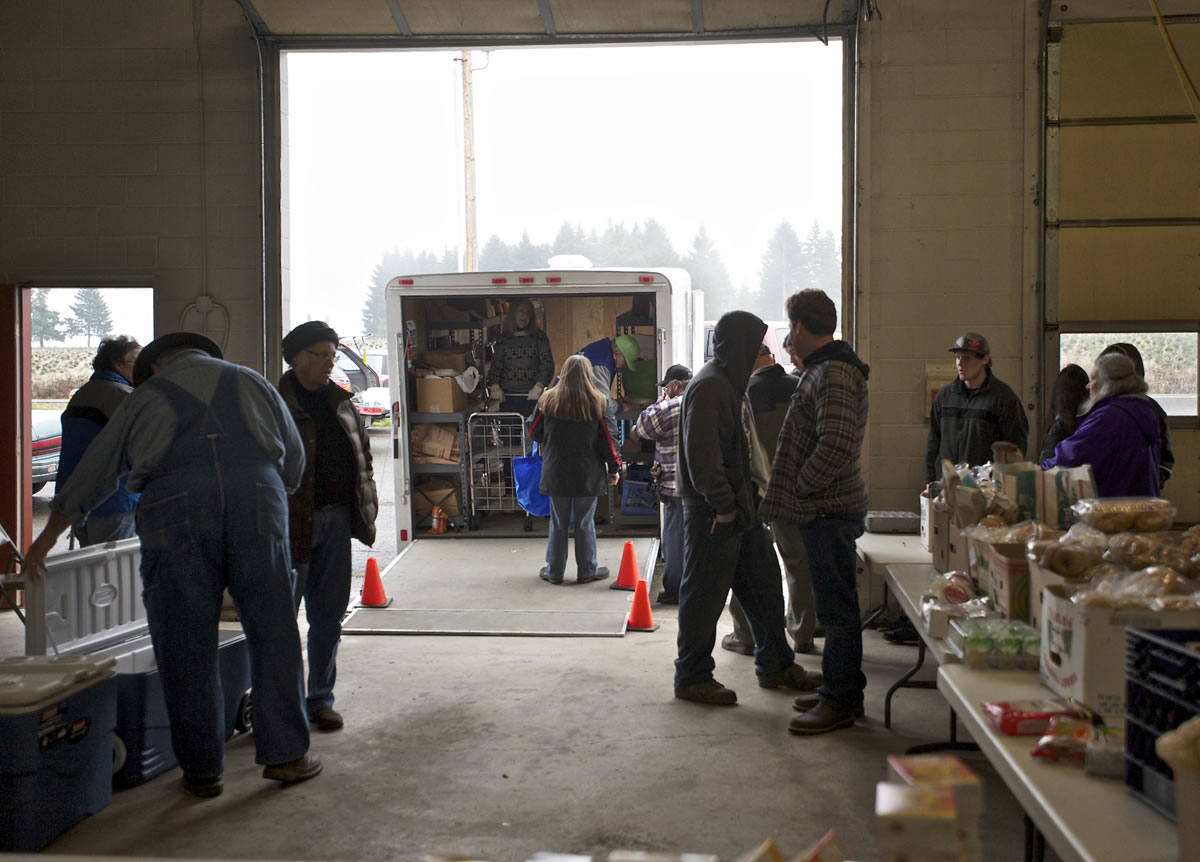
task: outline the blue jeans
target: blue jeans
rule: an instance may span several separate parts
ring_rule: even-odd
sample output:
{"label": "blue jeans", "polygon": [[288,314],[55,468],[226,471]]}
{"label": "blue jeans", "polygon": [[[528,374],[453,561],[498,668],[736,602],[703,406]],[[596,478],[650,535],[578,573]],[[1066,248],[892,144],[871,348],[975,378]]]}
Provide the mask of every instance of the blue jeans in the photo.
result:
{"label": "blue jeans", "polygon": [[684,537],[683,508],[681,498],[677,497],[663,497],[662,545],[665,564],[662,582],[662,592],[667,599],[678,601],[684,566]]}
{"label": "blue jeans", "polygon": [[707,506],[683,506],[684,538],[684,572],[679,595],[679,625],[674,685],[679,688],[711,679],[715,665],[712,654],[716,639],[716,626],[731,588],[745,611],[755,643],[755,669],[759,677],[780,671],[794,663],[794,653],[786,642],[780,570],[767,528],[761,523],[742,533],[733,524],[716,526]]}
{"label": "blue jeans", "polygon": [[566,497],[550,496],[550,524],[546,555],[549,577],[553,580],[562,579],[566,567],[569,532],[573,513],[575,526],[575,558],[578,577],[589,577],[597,571],[595,517],[598,497]]}
{"label": "blue jeans", "polygon": [[862,704],[867,679],[862,671],[862,643],[859,606],[855,578],[856,562],[855,541],[864,531],[863,520],[823,517],[801,524],[778,522],[773,523],[776,538],[785,559],[798,550],[807,552],[817,619],[826,631],[822,654],[823,684],[819,691],[820,697],[845,710]]}
{"label": "blue jeans", "polygon": [[310,562],[296,566],[295,603],[298,610],[301,597],[305,604],[307,621],[308,685],[306,705],[310,715],[320,709],[334,706],[333,690],[336,678],[336,659],[341,633],[341,622],[348,606],[351,582],[351,507],[349,503],[314,508],[312,530],[313,545]]}

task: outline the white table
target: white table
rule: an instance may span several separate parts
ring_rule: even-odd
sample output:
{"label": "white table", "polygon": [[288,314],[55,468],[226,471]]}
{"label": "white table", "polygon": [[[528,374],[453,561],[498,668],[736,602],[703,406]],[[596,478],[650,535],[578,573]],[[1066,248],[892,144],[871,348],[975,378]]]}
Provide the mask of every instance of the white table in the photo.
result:
{"label": "white table", "polygon": [[[1030,818],[1040,836],[1045,838],[1064,862],[1173,862],[1178,858],[1177,829],[1173,824],[1129,793],[1122,781],[1088,776],[1081,769],[1034,760],[1031,756],[1036,737],[1009,737],[996,730],[981,710],[981,702],[1038,699],[1053,696],[1033,672],[977,670],[960,664],[940,666],[936,685]],[[1027,839],[1027,858],[1031,850]]]}
{"label": "white table", "polygon": [[[938,574],[930,564],[894,564],[887,567],[886,584],[920,636],[916,663],[889,688],[884,700],[884,727],[890,729],[891,703],[892,697],[901,688],[933,689],[937,683],[929,680],[912,681],[912,677],[924,667],[927,655],[931,656],[939,667],[946,664],[956,663],[960,660],[943,639],[933,637],[929,632],[920,611],[920,601],[932,579]],[[958,741],[956,713],[951,709],[949,740],[913,746],[905,753],[916,754],[943,751],[976,751],[975,743]]]}
{"label": "white table", "polygon": [[895,564],[928,564],[932,562],[931,553],[922,547],[919,535],[897,534],[882,534],[865,532],[856,541],[857,568],[856,577],[860,604],[865,611],[874,608],[873,612],[867,614],[864,628],[886,611],[888,592],[885,578],[888,566]]}

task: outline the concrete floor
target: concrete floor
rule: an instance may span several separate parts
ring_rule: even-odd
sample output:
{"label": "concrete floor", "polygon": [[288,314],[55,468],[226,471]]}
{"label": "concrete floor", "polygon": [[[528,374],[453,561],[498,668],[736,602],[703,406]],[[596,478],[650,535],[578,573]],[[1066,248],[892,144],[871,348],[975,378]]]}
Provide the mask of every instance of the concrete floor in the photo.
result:
{"label": "concrete floor", "polygon": [[[886,755],[946,737],[948,712],[936,691],[903,691],[895,698],[892,730],[882,729],[882,694],[915,656],[915,649],[887,645],[876,632],[866,632],[867,718],[850,731],[802,739],[787,733],[791,695],[757,688],[751,659],[716,648],[717,678],[739,691],[737,708],[705,707],[672,699],[671,679],[676,623],[674,608],[654,608],[659,631],[608,638],[345,636],[340,652],[337,697],[348,724],[343,732],[313,735],[313,749],[327,764],[321,777],[286,790],[260,778],[251,737],[238,735],[228,745],[224,796],[202,802],[181,791],[177,769],[114,796],[111,806],[73,828],[46,849],[51,853],[206,858],[323,859],[417,859],[437,853],[497,860],[523,860],[539,850],[602,855],[613,848],[710,853],[729,860],[770,836],[788,857],[836,827],[853,859],[876,859],[872,825],[874,785],[884,777]],[[535,577],[544,546],[534,539],[418,543],[383,579],[395,607],[620,608],[631,594],[606,589],[606,584],[551,587]],[[982,757],[966,758],[985,778],[984,839],[988,861],[1020,859],[1022,834],[1020,809]],[[0,650],[19,654],[19,631],[12,614],[0,614]],[[617,569],[622,543],[602,539],[601,562]],[[803,656],[802,664],[819,668],[819,656]]]}
{"label": "concrete floor", "polygon": [[[914,744],[946,739],[949,711],[937,691],[905,690],[895,696],[892,729],[881,726],[886,688],[915,660],[916,648],[889,646],[876,631],[864,634],[867,718],[852,729],[809,739],[788,734],[791,693],[758,689],[751,659],[716,647],[717,678],[739,692],[735,708],[705,707],[673,699],[671,679],[677,629],[675,608],[654,607],[659,631],[608,638],[345,636],[341,645],[337,697],[348,724],[340,733],[314,734],[312,748],[326,763],[322,776],[287,790],[261,779],[250,736],[237,736],[228,744],[224,796],[201,802],[181,790],[178,768],[115,796],[109,807],[70,830],[47,848],[47,853],[176,858],[345,859],[421,859],[430,854],[455,854],[476,859],[523,860],[540,850],[596,855],[615,849],[710,853],[729,860],[769,837],[790,857],[835,827],[852,859],[877,860],[873,831],[874,784],[885,777],[886,757]],[[631,594],[606,589],[607,583],[554,587],[536,579],[545,544],[539,538],[424,540],[387,570],[395,551],[387,434],[372,434],[382,502],[376,548],[355,547],[355,572],[362,572],[368,554],[378,557],[394,607],[472,607],[601,609],[626,607]],[[1021,809],[982,756],[964,756],[985,782],[984,848],[988,862],[1022,858]],[[0,656],[23,653],[23,632],[12,613],[0,613]],[[622,542],[601,539],[600,562],[618,572]],[[800,663],[817,670],[820,656],[802,656]],[[732,628],[724,616],[717,637]]]}

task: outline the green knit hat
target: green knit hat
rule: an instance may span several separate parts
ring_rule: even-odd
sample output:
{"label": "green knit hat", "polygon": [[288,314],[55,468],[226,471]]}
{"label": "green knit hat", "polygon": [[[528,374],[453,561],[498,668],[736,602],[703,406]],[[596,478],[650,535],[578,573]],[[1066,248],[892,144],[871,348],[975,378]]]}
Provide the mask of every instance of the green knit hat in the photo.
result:
{"label": "green knit hat", "polygon": [[624,357],[627,367],[634,369],[640,356],[640,347],[636,339],[628,335],[621,335],[616,337],[614,342],[616,347]]}

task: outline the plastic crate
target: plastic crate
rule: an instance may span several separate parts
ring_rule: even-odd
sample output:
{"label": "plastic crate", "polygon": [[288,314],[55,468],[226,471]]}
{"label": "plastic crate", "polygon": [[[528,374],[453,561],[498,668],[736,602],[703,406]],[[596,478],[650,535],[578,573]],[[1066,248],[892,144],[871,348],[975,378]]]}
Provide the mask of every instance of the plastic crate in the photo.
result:
{"label": "plastic crate", "polygon": [[1126,784],[1136,796],[1172,820],[1176,819],[1176,802],[1173,770],[1156,755],[1155,743],[1159,736],[1200,714],[1200,651],[1188,648],[1185,644],[1200,643],[1200,629],[1162,629],[1152,631],[1130,627],[1126,633]]}
{"label": "plastic crate", "polygon": [[636,469],[629,469],[622,484],[622,494],[620,508],[622,514],[638,516],[656,516],[658,512],[658,501],[650,486],[650,474],[648,470]]}

